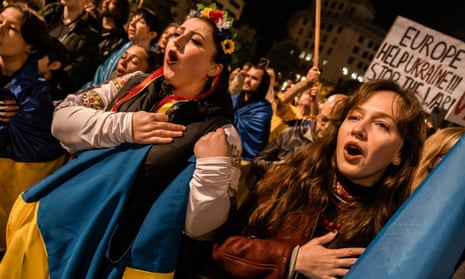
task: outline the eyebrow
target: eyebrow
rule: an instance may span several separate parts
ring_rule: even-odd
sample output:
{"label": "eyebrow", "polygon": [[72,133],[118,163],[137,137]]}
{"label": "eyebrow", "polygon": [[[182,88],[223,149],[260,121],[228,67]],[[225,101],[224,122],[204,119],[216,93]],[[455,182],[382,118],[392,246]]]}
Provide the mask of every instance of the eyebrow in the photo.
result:
{"label": "eyebrow", "polygon": [[[391,119],[395,124],[395,121],[394,116],[391,115],[382,111],[373,111],[372,114],[374,117],[371,118],[384,118]],[[367,111],[360,107],[362,106],[357,105],[348,113],[353,112],[363,112]]]}
{"label": "eyebrow", "polygon": [[[205,36],[204,36],[200,33],[197,31],[192,30],[187,32],[191,33],[193,35],[197,35],[201,37],[203,40],[207,40],[205,38]],[[182,30],[182,32],[184,32],[186,31],[186,27],[180,26],[177,28]]]}

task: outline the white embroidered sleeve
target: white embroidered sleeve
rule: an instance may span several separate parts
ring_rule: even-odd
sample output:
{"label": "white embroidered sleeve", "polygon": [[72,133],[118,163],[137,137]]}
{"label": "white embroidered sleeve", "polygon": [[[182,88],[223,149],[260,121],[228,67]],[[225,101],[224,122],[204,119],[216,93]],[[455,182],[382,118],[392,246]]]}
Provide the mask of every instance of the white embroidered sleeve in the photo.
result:
{"label": "white embroidered sleeve", "polygon": [[231,197],[237,191],[240,175],[241,143],[240,138],[235,128],[231,125],[224,126],[228,141],[232,149],[232,157],[217,157],[201,158],[196,161],[196,169],[190,183],[190,192],[186,217],[185,229],[185,233],[193,238],[200,239],[205,239],[210,238],[212,233],[219,227],[226,222],[229,214],[231,203]]}
{"label": "white embroidered sleeve", "polygon": [[56,107],[52,124],[52,133],[61,143],[64,148],[70,153],[93,148],[101,148],[115,146],[127,142],[132,142],[133,138],[132,131],[132,113],[124,112],[116,112],[107,111],[109,108],[113,99],[118,93],[124,83],[131,77],[141,72],[136,72],[75,94],[70,94]]}

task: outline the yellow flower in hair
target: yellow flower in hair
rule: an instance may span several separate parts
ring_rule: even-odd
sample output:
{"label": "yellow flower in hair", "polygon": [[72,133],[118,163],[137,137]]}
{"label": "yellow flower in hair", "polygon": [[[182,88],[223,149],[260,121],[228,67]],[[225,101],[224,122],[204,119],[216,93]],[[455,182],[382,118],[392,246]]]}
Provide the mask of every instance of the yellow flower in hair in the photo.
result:
{"label": "yellow flower in hair", "polygon": [[221,42],[221,43],[223,50],[224,53],[226,54],[230,54],[234,53],[235,49],[234,41],[230,39],[227,39]]}
{"label": "yellow flower in hair", "polygon": [[201,12],[201,17],[210,18],[210,13],[212,10],[211,8],[207,7],[205,7]]}

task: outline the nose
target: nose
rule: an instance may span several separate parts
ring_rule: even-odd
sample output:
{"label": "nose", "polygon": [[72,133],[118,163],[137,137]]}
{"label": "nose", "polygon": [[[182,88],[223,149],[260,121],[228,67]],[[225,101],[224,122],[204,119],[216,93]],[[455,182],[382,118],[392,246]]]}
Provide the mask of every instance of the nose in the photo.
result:
{"label": "nose", "polygon": [[183,50],[186,44],[190,38],[190,35],[186,34],[181,34],[181,35],[175,38],[174,40],[174,44],[177,49],[181,51]]}
{"label": "nose", "polygon": [[360,140],[365,140],[366,138],[366,132],[364,126],[365,125],[361,122],[359,122],[359,123],[353,126],[351,131],[351,135],[352,135],[356,138]]}
{"label": "nose", "polygon": [[127,63],[128,65],[129,59],[123,58],[122,58],[120,62],[121,65],[125,67],[126,67]]}
{"label": "nose", "polygon": [[139,18],[135,16],[131,18],[130,17],[129,24],[129,25],[133,26],[137,23],[138,19]]}

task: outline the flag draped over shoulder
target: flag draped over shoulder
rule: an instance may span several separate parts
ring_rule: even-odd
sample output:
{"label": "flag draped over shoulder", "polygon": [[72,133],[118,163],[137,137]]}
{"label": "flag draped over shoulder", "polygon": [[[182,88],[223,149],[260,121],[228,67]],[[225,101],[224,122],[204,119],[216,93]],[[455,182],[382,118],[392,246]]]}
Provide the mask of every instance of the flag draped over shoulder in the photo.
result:
{"label": "flag draped over shoulder", "polygon": [[[141,274],[155,278],[173,278],[175,266],[185,220],[185,214],[189,190],[188,185],[195,167],[194,157],[190,158],[186,168],[170,184],[152,206],[134,241],[127,252],[119,259],[113,260],[108,259],[109,243],[140,167],[151,146],[129,145],[86,151],[54,173],[25,192],[17,203],[12,215],[12,225],[13,231],[8,248],[16,252],[6,254],[0,266],[0,278],[25,278],[32,274],[37,278],[114,278],[144,278]],[[46,251],[29,251],[30,246],[37,250],[45,247]],[[49,274],[37,274],[38,269]],[[37,262],[46,266],[37,267]],[[36,255],[41,255],[44,259],[39,259]],[[36,245],[42,241],[44,245]]]}
{"label": "flag draped over shoulder", "polygon": [[465,155],[465,137],[462,137],[409,198],[397,211],[367,248],[366,250],[344,278],[351,279],[375,278],[380,279],[394,278],[417,279],[425,279],[450,278],[461,254],[465,248],[465,175],[462,161]]}

